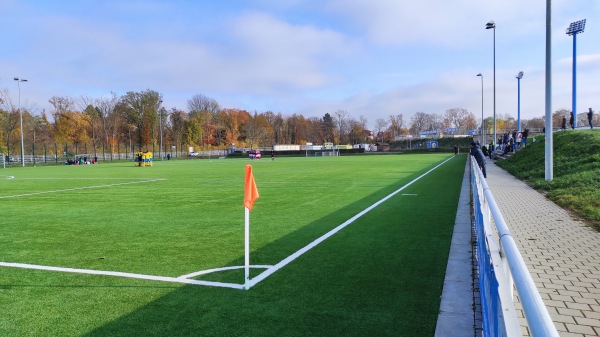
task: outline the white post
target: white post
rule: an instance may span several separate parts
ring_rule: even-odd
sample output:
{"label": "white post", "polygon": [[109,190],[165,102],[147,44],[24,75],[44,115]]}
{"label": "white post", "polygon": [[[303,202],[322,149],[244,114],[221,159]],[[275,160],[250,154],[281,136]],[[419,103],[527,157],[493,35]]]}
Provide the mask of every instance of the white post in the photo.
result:
{"label": "white post", "polygon": [[245,206],[245,277],[244,286],[245,290],[249,290],[250,272],[250,231],[249,220],[250,210]]}

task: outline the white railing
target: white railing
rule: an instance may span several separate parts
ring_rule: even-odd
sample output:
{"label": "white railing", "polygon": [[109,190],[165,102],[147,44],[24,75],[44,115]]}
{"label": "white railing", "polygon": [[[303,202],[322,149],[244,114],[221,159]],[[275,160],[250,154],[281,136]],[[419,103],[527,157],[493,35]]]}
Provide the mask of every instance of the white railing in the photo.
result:
{"label": "white railing", "polygon": [[471,160],[471,178],[475,224],[475,228],[477,236],[477,253],[479,272],[479,280],[484,336],[498,337],[505,336],[509,337],[522,336],[521,330],[514,306],[513,291],[513,284],[518,293],[531,336],[536,337],[558,337],[559,335],[533,280],[487,184],[475,160]]}

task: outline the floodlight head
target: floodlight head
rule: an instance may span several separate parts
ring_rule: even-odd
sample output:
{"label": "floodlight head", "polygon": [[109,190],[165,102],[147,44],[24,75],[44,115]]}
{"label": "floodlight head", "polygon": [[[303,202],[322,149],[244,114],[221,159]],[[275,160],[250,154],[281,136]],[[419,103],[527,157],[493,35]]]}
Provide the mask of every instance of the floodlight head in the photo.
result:
{"label": "floodlight head", "polygon": [[493,20],[489,22],[486,25],[486,29],[494,29],[496,28],[495,23]]}
{"label": "floodlight head", "polygon": [[522,79],[524,74],[523,71],[521,71],[517,74],[516,78],[518,79]]}
{"label": "floodlight head", "polygon": [[15,77],[14,79],[15,81],[19,81],[19,78]]}
{"label": "floodlight head", "polygon": [[567,35],[573,35],[584,32],[585,27],[586,19],[583,19],[583,20],[572,22],[566,32]]}
{"label": "floodlight head", "polygon": [[482,74],[480,73],[478,73],[477,76],[481,76],[482,78]]}

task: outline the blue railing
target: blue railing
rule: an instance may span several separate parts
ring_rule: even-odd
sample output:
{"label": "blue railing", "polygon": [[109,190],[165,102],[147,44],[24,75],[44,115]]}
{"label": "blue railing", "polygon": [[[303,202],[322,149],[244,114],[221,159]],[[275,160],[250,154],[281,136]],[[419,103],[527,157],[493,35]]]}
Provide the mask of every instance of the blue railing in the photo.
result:
{"label": "blue railing", "polygon": [[514,306],[513,285],[517,290],[531,336],[536,337],[558,337],[559,335],[554,325],[523,259],[486,182],[476,162],[471,159],[471,182],[473,194],[473,200],[475,227],[477,239],[477,253],[483,326],[483,333],[485,337],[506,337],[522,336],[520,324]]}

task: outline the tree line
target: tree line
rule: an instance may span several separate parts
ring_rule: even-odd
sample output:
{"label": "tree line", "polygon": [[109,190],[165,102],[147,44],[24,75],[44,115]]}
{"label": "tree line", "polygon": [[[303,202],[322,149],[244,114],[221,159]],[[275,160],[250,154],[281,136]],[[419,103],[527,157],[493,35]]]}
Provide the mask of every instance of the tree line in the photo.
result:
{"label": "tree line", "polygon": [[[159,92],[149,89],[141,92],[130,91],[120,96],[115,93],[103,98],[53,96],[49,101],[52,108],[48,115],[45,110],[35,115],[26,107],[22,107],[24,139],[27,149],[33,144],[88,144],[95,149],[103,146],[113,148],[125,143],[131,151],[137,150],[146,151],[163,145],[163,151],[173,144],[179,148],[192,147],[198,150],[237,147],[269,147],[276,144],[304,144],[308,142],[319,144],[330,142],[337,144],[351,144],[394,141],[398,135],[418,135],[421,131],[456,128],[458,133],[466,134],[468,130],[478,130],[481,122],[474,114],[463,108],[449,108],[443,114],[416,112],[408,122],[401,113],[375,120],[374,131],[367,128],[368,121],[365,116],[353,117],[345,110],[338,110],[320,117],[307,117],[298,114],[286,115],[269,111],[261,112],[224,108],[214,99],[201,94],[194,95],[187,103],[187,111],[174,108],[168,109],[163,106],[163,96]],[[0,136],[3,141],[0,147],[2,153],[20,153],[20,114],[12,99],[9,91],[5,89],[0,92]],[[508,115],[497,119],[497,129],[516,129],[516,121]],[[527,122],[532,127],[537,127],[537,118]],[[487,126],[492,126],[491,117],[485,120]],[[543,128],[543,118],[539,118],[540,124]]]}

